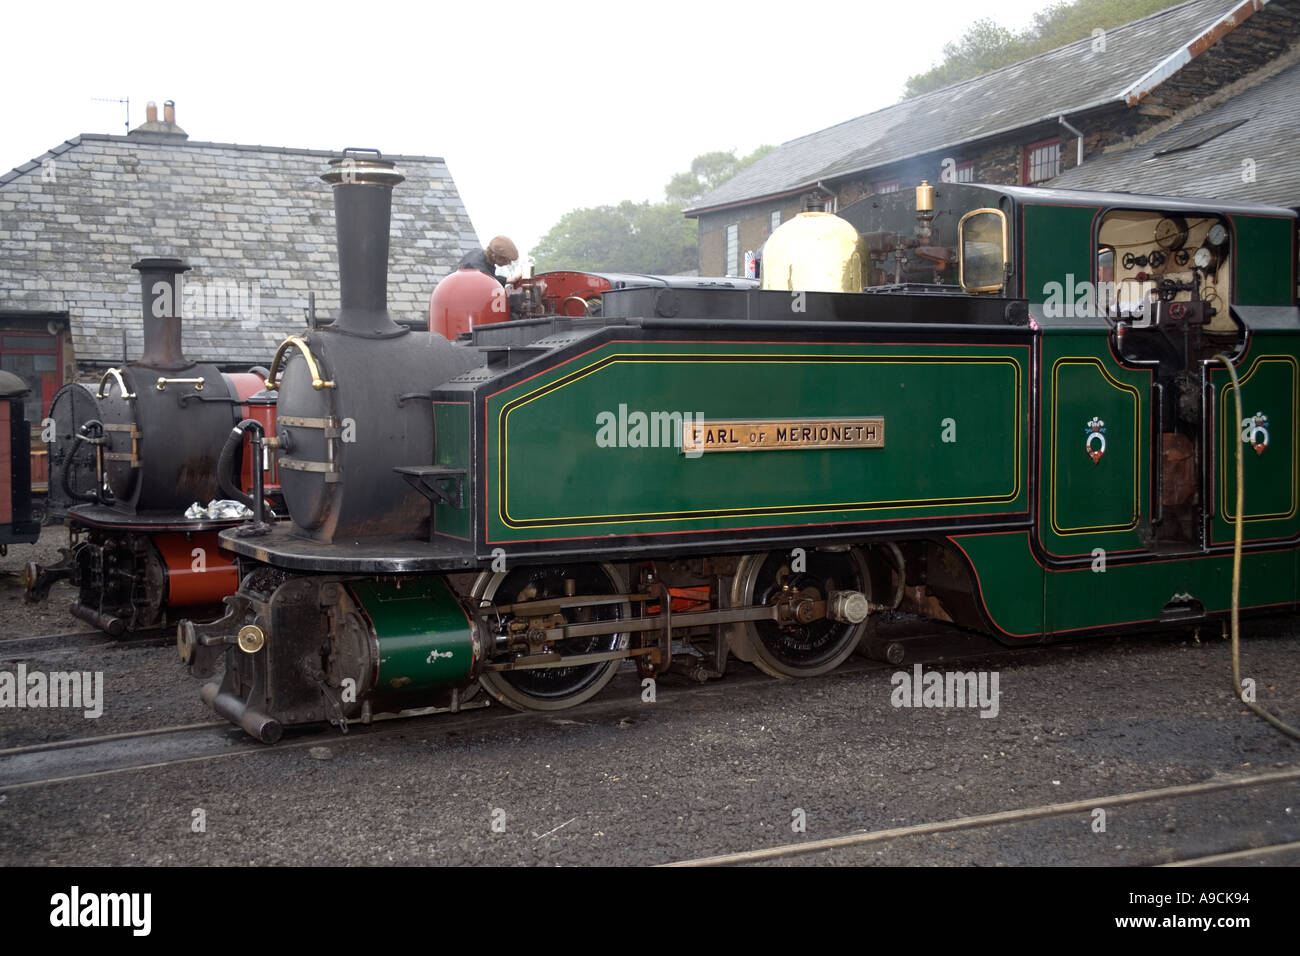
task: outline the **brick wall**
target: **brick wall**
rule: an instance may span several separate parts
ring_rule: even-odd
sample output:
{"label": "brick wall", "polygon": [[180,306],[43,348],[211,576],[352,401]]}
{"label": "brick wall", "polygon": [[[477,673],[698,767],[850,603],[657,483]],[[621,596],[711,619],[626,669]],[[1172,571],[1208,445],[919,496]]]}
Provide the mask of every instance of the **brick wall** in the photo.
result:
{"label": "brick wall", "polygon": [[795,196],[732,209],[700,217],[700,276],[717,276],[725,274],[725,230],[728,225],[735,224],[739,226],[740,267],[743,272],[745,252],[758,250],[771,232],[770,219],[772,211],[781,211],[781,222],[789,221],[803,209],[802,197]]}

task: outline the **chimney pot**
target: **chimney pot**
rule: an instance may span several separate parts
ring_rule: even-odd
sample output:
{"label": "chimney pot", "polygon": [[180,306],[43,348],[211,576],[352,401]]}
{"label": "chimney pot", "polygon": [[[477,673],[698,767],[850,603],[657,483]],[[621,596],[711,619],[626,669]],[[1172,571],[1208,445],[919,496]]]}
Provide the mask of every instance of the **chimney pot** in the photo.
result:
{"label": "chimney pot", "polygon": [[157,104],[153,101],[148,101],[146,108],[146,121],[152,123],[156,123],[158,118],[157,111]]}
{"label": "chimney pot", "polygon": [[175,105],[174,101],[169,99],[164,102],[164,121],[169,124],[175,124]]}

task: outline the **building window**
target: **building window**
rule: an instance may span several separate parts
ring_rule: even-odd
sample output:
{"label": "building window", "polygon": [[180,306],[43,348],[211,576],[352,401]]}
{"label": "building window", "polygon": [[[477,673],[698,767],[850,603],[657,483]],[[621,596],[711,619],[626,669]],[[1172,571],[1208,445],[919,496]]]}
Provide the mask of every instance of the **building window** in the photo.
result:
{"label": "building window", "polygon": [[1028,145],[1024,149],[1024,157],[1022,182],[1027,185],[1041,183],[1056,177],[1061,172],[1061,140],[1058,138]]}
{"label": "building window", "polygon": [[969,183],[974,182],[974,172],[975,166],[974,162],[965,162],[957,165],[955,171],[956,176],[955,181],[959,183]]}
{"label": "building window", "polygon": [[728,276],[740,276],[739,227],[737,223],[726,226],[725,233],[724,274]]}
{"label": "building window", "polygon": [[873,194],[882,194],[898,192],[900,189],[901,181],[896,179],[878,182],[873,184]]}
{"label": "building window", "polygon": [[775,210],[770,215],[770,231],[775,231],[781,224],[781,210]]}

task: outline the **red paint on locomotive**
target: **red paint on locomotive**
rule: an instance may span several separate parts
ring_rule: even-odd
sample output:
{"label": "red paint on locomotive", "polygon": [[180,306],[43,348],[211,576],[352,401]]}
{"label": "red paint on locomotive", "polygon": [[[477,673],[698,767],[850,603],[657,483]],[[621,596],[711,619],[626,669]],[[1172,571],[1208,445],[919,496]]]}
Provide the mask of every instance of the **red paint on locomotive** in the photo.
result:
{"label": "red paint on locomotive", "polygon": [[167,577],[166,590],[167,607],[194,606],[220,604],[225,596],[234,593],[238,587],[238,575],[234,561],[228,553],[221,550],[216,531],[187,533],[161,533],[152,538],[162,558]]}
{"label": "red paint on locomotive", "polygon": [[578,317],[588,313],[587,302],[612,288],[610,281],[600,275],[571,271],[557,271],[537,275],[533,281],[543,283],[542,297],[547,314],[557,314]]}
{"label": "red paint on locomotive", "polygon": [[499,281],[476,269],[464,268],[442,279],[432,291],[429,308],[428,329],[441,335],[449,341],[454,341],[459,334],[469,331],[473,327],[502,322],[511,318],[506,290]]}
{"label": "red paint on locomotive", "polygon": [[[226,376],[239,399],[244,400],[240,407],[242,419],[252,419],[262,423],[265,435],[274,435],[276,431],[276,407],[273,399],[269,402],[248,402],[247,400],[264,391],[265,379],[259,372],[227,373]],[[251,493],[254,485],[253,467],[256,455],[247,436],[245,440],[240,475],[240,488]],[[265,491],[278,490],[279,486],[273,455],[263,473],[263,486]]]}

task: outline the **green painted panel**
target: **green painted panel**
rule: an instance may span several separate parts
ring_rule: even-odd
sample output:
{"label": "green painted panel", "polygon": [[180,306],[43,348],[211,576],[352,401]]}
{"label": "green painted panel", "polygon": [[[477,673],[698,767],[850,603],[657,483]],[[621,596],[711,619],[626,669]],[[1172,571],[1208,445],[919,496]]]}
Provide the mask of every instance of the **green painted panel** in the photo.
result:
{"label": "green painted panel", "polygon": [[[1106,331],[1043,331],[1042,443],[1039,539],[1046,552],[1059,558],[1089,555],[1096,547],[1114,553],[1143,549],[1141,533],[1149,516],[1151,433],[1150,419],[1151,373],[1122,367],[1111,356]],[[1090,436],[1093,420],[1102,422],[1100,437]],[[1102,453],[1095,461],[1090,453]]]}
{"label": "green painted panel", "polygon": [[1051,490],[1049,507],[1053,529],[1057,534],[1077,534],[1100,530],[1130,530],[1136,526],[1141,505],[1139,482],[1141,472],[1139,456],[1143,404],[1139,390],[1108,376],[1102,363],[1096,359],[1060,358],[1052,368],[1052,420],[1050,464]]}
{"label": "green painted panel", "polygon": [[1025,298],[1031,303],[1040,304],[1047,300],[1049,283],[1057,283],[1064,289],[1069,289],[1080,283],[1091,281],[1093,264],[1092,223],[1099,210],[1095,207],[1027,205],[1022,208],[1022,238],[1024,261]]}
{"label": "green painted panel", "polygon": [[[1002,514],[1026,510],[1027,346],[955,346],[818,343],[610,343],[488,398],[488,543],[563,537],[813,525],[959,514]],[[679,432],[663,414],[672,412],[714,421],[884,417],[885,447],[712,452],[691,456],[681,452]]]}
{"label": "green painted panel", "polygon": [[1232,297],[1235,303],[1243,305],[1292,305],[1295,297],[1293,236],[1295,228],[1295,219],[1233,215],[1232,220],[1236,234],[1236,288]]}
{"label": "green painted panel", "polygon": [[[1171,560],[1154,559],[1136,564],[1108,564],[1104,573],[1088,566],[1075,570],[1043,570],[1031,551],[1026,533],[955,536],[951,538],[973,562],[985,608],[996,626],[1010,636],[1033,637],[1042,633],[1043,604],[1036,597],[1045,593],[1048,632],[1055,633],[1156,621],[1174,595],[1188,594],[1202,602],[1209,613],[1230,610],[1232,559],[1231,554]],[[1246,608],[1294,605],[1296,598],[1296,553],[1293,548],[1252,553],[1243,556],[1241,607]]]}
{"label": "green painted panel", "polygon": [[1297,458],[1300,448],[1297,420],[1300,416],[1300,376],[1295,351],[1300,342],[1296,337],[1258,335],[1247,357],[1238,369],[1242,392],[1242,422],[1236,415],[1233,390],[1227,371],[1220,366],[1211,372],[1216,391],[1215,414],[1215,475],[1213,540],[1217,543],[1232,542],[1236,508],[1236,456],[1238,445],[1242,448],[1245,491],[1245,517],[1243,533],[1245,540],[1287,538],[1300,533],[1300,522],[1297,517]]}
{"label": "green painted panel", "polygon": [[[466,403],[435,402],[433,406],[435,435],[435,464],[457,468],[465,469],[467,474],[466,499],[472,500],[468,482],[470,478],[470,405]],[[469,508],[457,509],[448,504],[437,504],[434,511],[437,534],[468,541],[471,537],[471,513]]]}
{"label": "green painted panel", "polygon": [[950,538],[970,561],[975,573],[975,584],[992,624],[1006,634],[1017,637],[1034,637],[1043,633],[1044,570],[1030,551],[1029,532],[1007,532],[1002,533],[956,536]]}
{"label": "green painted panel", "polygon": [[472,670],[474,651],[468,617],[442,577],[427,576],[408,579],[385,578],[349,582],[349,589],[370,620],[378,639],[380,663],[376,694],[385,700],[402,702],[407,706],[420,706],[421,695],[443,687],[464,683]]}

